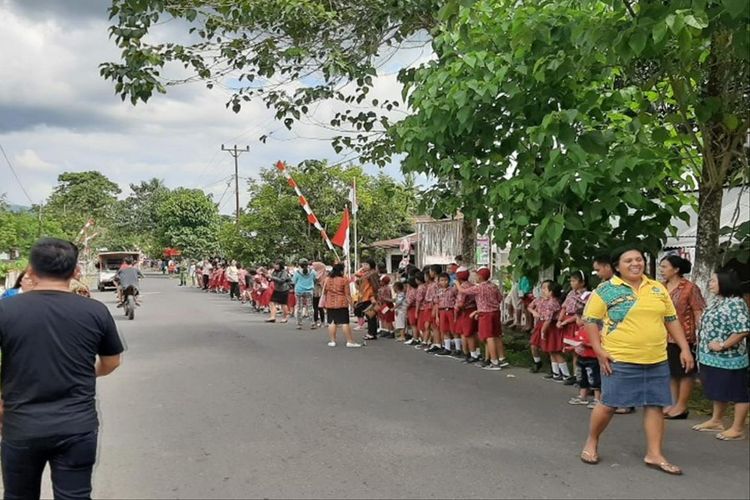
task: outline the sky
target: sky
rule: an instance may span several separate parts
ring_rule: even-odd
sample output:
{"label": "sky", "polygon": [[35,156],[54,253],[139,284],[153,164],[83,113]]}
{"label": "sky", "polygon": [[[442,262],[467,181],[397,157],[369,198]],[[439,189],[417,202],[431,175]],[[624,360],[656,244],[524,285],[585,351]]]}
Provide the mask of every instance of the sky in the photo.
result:
{"label": "sky", "polygon": [[[148,103],[135,106],[115,95],[113,84],[99,76],[98,64],[118,60],[118,50],[108,37],[107,0],[0,0],[0,140],[28,196],[23,191],[4,159],[0,155],[0,191],[9,203],[27,206],[47,199],[60,172],[98,170],[121,186],[123,198],[129,193],[128,184],[156,177],[164,180],[167,186],[201,188],[214,195],[223,214],[234,212],[233,181],[234,165],[231,155],[220,150],[222,145],[250,146],[250,152],[240,156],[241,206],[248,202],[241,185],[280,159],[292,165],[307,159],[327,159],[333,163],[347,159],[346,151],[336,155],[327,139],[336,134],[315,124],[328,122],[335,112],[333,103],[320,103],[311,118],[288,131],[259,100],[246,104],[238,115],[225,108],[229,92],[216,86],[212,91],[199,83],[169,88],[167,95],[156,94]],[[400,68],[425,61],[431,57],[429,46],[406,49],[384,55],[373,98],[400,99],[400,88],[394,75]],[[156,35],[164,40],[184,37],[185,27],[174,21],[163,24]],[[401,177],[397,160],[382,170],[391,176]],[[265,145],[258,140],[261,135],[270,135]],[[370,173],[379,172],[375,166],[365,166]]]}

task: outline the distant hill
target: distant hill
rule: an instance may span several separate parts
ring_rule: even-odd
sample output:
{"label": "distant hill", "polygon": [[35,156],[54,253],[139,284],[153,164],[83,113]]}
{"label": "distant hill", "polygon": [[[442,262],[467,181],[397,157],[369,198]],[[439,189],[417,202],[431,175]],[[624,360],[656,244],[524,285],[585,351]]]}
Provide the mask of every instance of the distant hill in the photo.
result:
{"label": "distant hill", "polygon": [[10,204],[8,205],[10,213],[11,212],[15,212],[16,213],[30,211],[31,209],[30,207],[19,205],[14,204]]}

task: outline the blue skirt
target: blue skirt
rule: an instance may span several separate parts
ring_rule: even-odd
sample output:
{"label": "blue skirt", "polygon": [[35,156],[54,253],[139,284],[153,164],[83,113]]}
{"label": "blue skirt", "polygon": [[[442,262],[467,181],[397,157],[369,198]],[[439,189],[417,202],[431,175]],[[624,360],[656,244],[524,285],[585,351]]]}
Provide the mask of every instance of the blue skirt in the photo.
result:
{"label": "blue skirt", "polygon": [[667,361],[661,363],[648,365],[618,362],[611,363],[613,373],[607,376],[602,373],[602,403],[607,406],[616,408],[629,407],[642,407],[646,406],[663,407],[672,405],[672,398],[670,390],[670,373]]}
{"label": "blue skirt", "polygon": [[750,391],[748,388],[748,368],[734,369],[724,369],[701,364],[700,367],[700,376],[705,397],[712,401],[742,403],[746,403],[750,402]]}

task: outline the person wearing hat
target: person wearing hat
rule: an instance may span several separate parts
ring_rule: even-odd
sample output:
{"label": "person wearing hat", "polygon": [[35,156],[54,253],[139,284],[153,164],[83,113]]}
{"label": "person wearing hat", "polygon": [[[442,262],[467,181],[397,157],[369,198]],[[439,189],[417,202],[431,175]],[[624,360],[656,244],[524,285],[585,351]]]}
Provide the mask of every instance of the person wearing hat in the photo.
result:
{"label": "person wearing hat", "polygon": [[309,261],[303,257],[299,262],[299,268],[294,273],[292,279],[296,301],[296,309],[297,329],[302,329],[303,318],[307,315],[310,319],[312,329],[316,328],[313,315],[309,314],[312,305],[314,288],[317,277],[317,273],[309,267]]}
{"label": "person wearing hat", "polygon": [[478,332],[480,341],[486,342],[486,358],[482,366],[485,370],[498,371],[508,365],[504,356],[504,346],[501,339],[502,331],[500,312],[500,306],[502,302],[502,294],[497,286],[490,281],[491,271],[487,268],[481,268],[476,272],[478,282],[476,286],[470,287],[463,284],[459,286],[459,291],[468,296],[474,296],[477,304],[477,311],[471,314],[478,319]]}

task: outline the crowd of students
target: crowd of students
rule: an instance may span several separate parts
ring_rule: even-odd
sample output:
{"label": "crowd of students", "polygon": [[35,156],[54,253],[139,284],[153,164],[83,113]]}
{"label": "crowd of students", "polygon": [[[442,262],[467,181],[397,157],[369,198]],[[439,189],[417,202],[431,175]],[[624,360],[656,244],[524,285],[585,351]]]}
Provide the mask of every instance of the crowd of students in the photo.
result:
{"label": "crowd of students", "polygon": [[[717,272],[710,287],[716,299],[707,307],[699,288],[684,277],[690,273],[690,262],[673,254],[660,261],[661,283],[641,274],[632,278],[632,285],[624,279],[632,269],[618,271],[619,262],[606,257],[595,258],[593,268],[602,285],[592,291],[586,273],[574,270],[568,277],[567,293],[553,280],[542,281],[535,294],[524,278],[515,284],[506,298],[487,268],[471,270],[456,263],[445,267],[433,265],[420,269],[410,265],[393,278],[373,261],[366,261],[352,277],[345,276],[343,263],[328,267],[319,262],[299,261],[297,266],[288,267],[280,260],[269,270],[263,267],[246,269],[234,262],[202,262],[195,268],[196,284],[208,292],[228,293],[230,298],[252,304],[255,311],[268,312],[267,322],[286,323],[293,312],[300,330],[306,317],[312,329],[323,326],[328,318],[329,346],[335,348],[338,329],[343,329],[347,347],[361,347],[362,343],[353,340],[350,316],[356,316],[360,328],[368,325],[363,340],[390,338],[430,355],[457,360],[495,372],[508,367],[503,340],[503,324],[529,331],[529,346],[533,362],[530,372],[541,373],[545,356],[550,369],[542,377],[579,390],[567,403],[595,409],[601,407],[611,408],[613,413],[633,413],[635,406],[652,407],[647,401],[658,382],[642,387],[646,403],[627,398],[619,398],[620,404],[607,403],[602,390],[603,379],[611,385],[606,391],[611,396],[619,392],[606,349],[654,353],[655,366],[664,367],[670,379],[658,405],[663,418],[671,420],[688,418],[688,406],[699,362],[705,395],[715,403],[712,419],[693,428],[697,431],[715,431],[719,440],[743,439],[748,407],[748,364],[746,337],[750,328],[750,315],[735,272]],[[644,321],[640,286],[651,286],[649,299],[665,291],[657,309],[665,315],[646,320],[642,339],[631,323]],[[729,402],[736,403],[733,426],[724,428],[723,417]],[[581,458],[588,463],[598,463],[596,452],[587,448]],[[659,470],[675,474],[680,470],[666,462]],[[618,360],[617,366],[632,365],[638,367],[640,358],[636,353],[631,364]],[[633,345],[619,346],[631,334]],[[593,296],[596,305],[586,308]],[[593,420],[607,418],[603,413]],[[662,341],[667,350],[661,354]]]}

